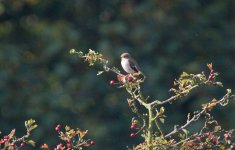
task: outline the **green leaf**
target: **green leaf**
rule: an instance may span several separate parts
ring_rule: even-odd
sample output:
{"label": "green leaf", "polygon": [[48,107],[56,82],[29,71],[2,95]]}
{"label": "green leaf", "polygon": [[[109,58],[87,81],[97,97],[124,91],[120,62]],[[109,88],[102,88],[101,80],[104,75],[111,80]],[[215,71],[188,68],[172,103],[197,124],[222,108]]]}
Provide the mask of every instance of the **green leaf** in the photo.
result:
{"label": "green leaf", "polygon": [[180,132],[179,136],[181,139],[185,139],[185,134],[181,134]]}
{"label": "green leaf", "polygon": [[217,85],[221,87],[223,87],[223,86],[222,82],[216,82],[216,86]]}
{"label": "green leaf", "polygon": [[184,71],[181,75],[181,77],[185,77],[190,75],[189,74],[185,72]]}
{"label": "green leaf", "polygon": [[32,126],[35,122],[36,124],[36,121],[32,119],[28,119],[30,120],[25,121],[25,124],[26,128]]}
{"label": "green leaf", "polygon": [[8,136],[9,140],[10,139],[15,135],[16,130],[14,128]]}
{"label": "green leaf", "polygon": [[28,143],[34,147],[36,143],[32,140],[30,140],[26,142]]}
{"label": "green leaf", "polygon": [[87,134],[88,130],[84,131],[80,131],[79,133],[79,136],[81,139]]}
{"label": "green leaf", "polygon": [[218,125],[214,127],[214,131],[217,132],[221,130],[221,126]]}
{"label": "green leaf", "polygon": [[73,54],[77,51],[74,49],[70,49],[69,53],[72,54]]}
{"label": "green leaf", "polygon": [[162,124],[164,124],[165,120],[164,118],[159,118],[159,119]]}
{"label": "green leaf", "polygon": [[188,135],[189,131],[185,129],[182,129],[183,132],[187,135]]}
{"label": "green leaf", "polygon": [[163,108],[162,106],[160,109],[160,114],[163,114],[165,110],[164,106]]}
{"label": "green leaf", "polygon": [[219,148],[219,150],[225,150],[225,146],[222,144]]}
{"label": "green leaf", "polygon": [[227,89],[227,93],[230,94],[232,92],[231,89]]}
{"label": "green leaf", "polygon": [[37,127],[37,125],[36,123],[35,125],[36,121],[32,119],[28,119],[30,120],[25,121],[25,126],[28,131],[31,131]]}
{"label": "green leaf", "polygon": [[36,124],[34,125],[29,127],[29,131],[31,131],[36,128],[37,128],[38,125]]}
{"label": "green leaf", "polygon": [[102,74],[104,71],[98,71],[97,76]]}
{"label": "green leaf", "polygon": [[177,131],[177,125],[174,125],[174,131]]}
{"label": "green leaf", "polygon": [[70,130],[71,128],[70,127],[66,125],[65,128],[66,132]]}

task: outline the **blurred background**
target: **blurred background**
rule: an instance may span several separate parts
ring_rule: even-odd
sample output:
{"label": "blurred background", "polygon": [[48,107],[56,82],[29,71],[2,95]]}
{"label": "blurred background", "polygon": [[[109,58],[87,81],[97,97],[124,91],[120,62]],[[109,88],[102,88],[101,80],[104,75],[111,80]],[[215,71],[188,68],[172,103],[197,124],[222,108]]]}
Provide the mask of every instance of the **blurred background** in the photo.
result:
{"label": "blurred background", "polygon": [[[192,73],[209,72],[206,66],[207,63],[213,63],[214,69],[220,73],[218,80],[224,82],[224,88],[214,87],[197,89],[186,98],[165,107],[168,117],[163,127],[165,133],[169,132],[175,124],[181,124],[185,122],[187,113],[201,108],[201,104],[209,101],[213,98],[221,98],[226,92],[226,88],[235,89],[235,1],[231,0],[196,0],[192,1],[184,0],[108,0],[99,0],[93,1],[78,0],[0,0],[0,127],[5,135],[12,129],[16,128],[18,137],[24,133],[24,121],[32,117],[40,125],[33,133],[33,139],[38,142],[36,149],[46,141],[52,148],[59,141],[54,128],[56,124],[69,125],[74,128],[89,130],[88,137],[95,140],[94,150],[120,150],[138,143],[143,139],[139,138],[129,139],[131,118],[134,117],[129,108],[126,99],[129,95],[124,90],[110,87],[109,81],[116,78],[115,74],[104,74],[98,77],[96,75],[99,67],[91,68],[76,56],[69,54],[69,49],[73,48],[87,52],[90,48],[99,51],[110,61],[110,65],[116,66],[121,69],[120,64],[120,53],[125,52],[131,53],[147,76],[147,80],[143,85],[144,94],[149,96],[153,99],[165,99],[173,95],[167,91],[172,87],[173,82],[183,71]],[[235,124],[234,110],[235,102],[231,102],[227,107],[218,107],[211,112],[214,116],[225,129],[234,128]],[[203,122],[199,121],[196,125],[190,127],[195,131]]]}

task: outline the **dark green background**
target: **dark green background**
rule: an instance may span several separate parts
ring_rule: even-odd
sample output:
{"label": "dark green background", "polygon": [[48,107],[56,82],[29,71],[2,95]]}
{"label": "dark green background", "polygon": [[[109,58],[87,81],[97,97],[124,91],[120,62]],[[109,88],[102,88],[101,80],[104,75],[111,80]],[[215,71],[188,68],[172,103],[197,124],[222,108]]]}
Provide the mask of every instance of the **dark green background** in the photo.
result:
{"label": "dark green background", "polygon": [[[94,139],[96,143],[92,149],[96,150],[107,149],[120,150],[139,142],[141,138],[130,139],[129,136],[131,132],[129,128],[132,114],[127,104],[126,99],[129,95],[122,89],[111,88],[108,82],[116,76],[110,73],[97,77],[96,73],[99,68],[90,68],[78,58],[69,54],[69,49],[73,48],[87,52],[89,48],[97,50],[110,60],[110,64],[120,68],[120,54],[127,51],[135,57],[143,71],[147,75],[147,79],[143,86],[144,93],[152,98],[165,99],[171,95],[168,91],[171,87],[174,79],[178,77],[182,71],[194,73],[205,71],[209,73],[205,63],[213,62],[215,70],[221,73],[219,78],[224,84],[224,88],[212,87],[195,90],[191,95],[184,99],[166,107],[167,121],[162,127],[167,134],[174,124],[181,124],[185,121],[187,112],[192,112],[200,108],[202,103],[206,103],[213,98],[221,98],[228,88],[235,89],[235,66],[235,0],[229,0],[109,0],[4,0],[0,0],[0,127],[4,134],[8,133],[11,129],[16,128],[17,135],[21,136],[24,131],[24,120],[31,118],[35,119],[39,125],[33,134],[33,138],[37,143],[37,147],[46,142],[53,146],[59,142],[54,128],[57,123],[89,130],[88,137]],[[217,107],[212,113],[225,129],[235,128],[234,108],[235,103],[231,101],[231,105],[224,107]],[[192,129],[196,129],[203,123],[199,121]]]}

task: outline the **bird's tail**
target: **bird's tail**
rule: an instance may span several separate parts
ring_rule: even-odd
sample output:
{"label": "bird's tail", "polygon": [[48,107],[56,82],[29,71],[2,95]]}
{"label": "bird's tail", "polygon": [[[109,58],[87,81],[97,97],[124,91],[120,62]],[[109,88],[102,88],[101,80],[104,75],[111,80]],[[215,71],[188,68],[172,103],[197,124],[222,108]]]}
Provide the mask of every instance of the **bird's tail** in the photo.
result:
{"label": "bird's tail", "polygon": [[144,80],[145,82],[146,76],[143,72],[139,71],[138,72],[133,74],[133,76],[141,79],[143,83]]}

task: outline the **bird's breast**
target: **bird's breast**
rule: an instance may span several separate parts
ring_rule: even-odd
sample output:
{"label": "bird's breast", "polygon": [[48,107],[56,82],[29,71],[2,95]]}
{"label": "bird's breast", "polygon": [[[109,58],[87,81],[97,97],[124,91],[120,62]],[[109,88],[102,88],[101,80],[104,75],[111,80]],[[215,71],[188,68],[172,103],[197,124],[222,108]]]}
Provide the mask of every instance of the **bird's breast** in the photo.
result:
{"label": "bird's breast", "polygon": [[131,67],[128,59],[122,59],[121,62],[121,64],[124,70],[128,73],[134,73],[134,71]]}

